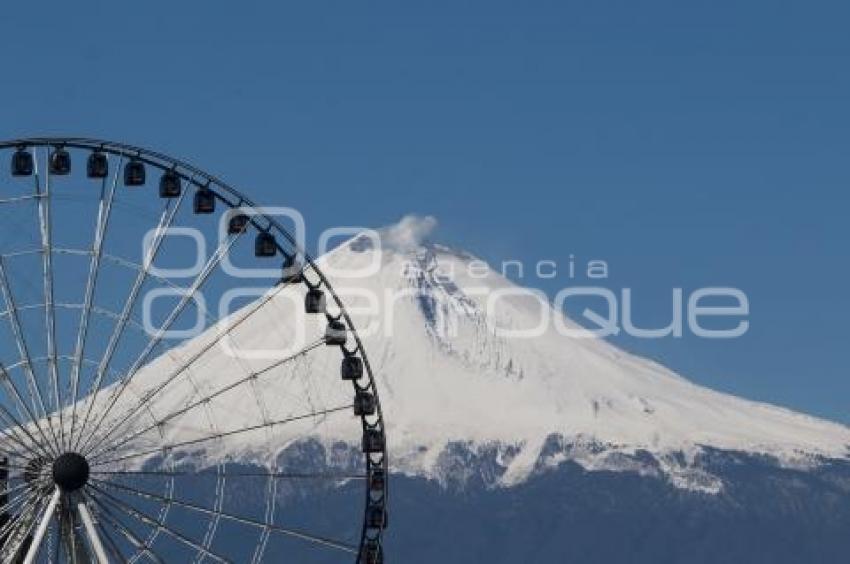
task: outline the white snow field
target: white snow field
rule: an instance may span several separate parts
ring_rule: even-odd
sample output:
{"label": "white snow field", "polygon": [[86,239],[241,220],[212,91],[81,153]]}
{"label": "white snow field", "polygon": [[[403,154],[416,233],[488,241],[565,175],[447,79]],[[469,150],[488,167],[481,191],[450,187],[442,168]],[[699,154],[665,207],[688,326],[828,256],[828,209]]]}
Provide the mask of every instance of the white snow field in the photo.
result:
{"label": "white snow field", "polygon": [[[723,487],[691,464],[703,447],[772,455],[782,464],[816,464],[820,458],[847,458],[850,432],[847,427],[774,406],[745,400],[699,386],[658,364],[623,351],[602,339],[564,337],[554,323],[579,331],[579,326],[545,304],[552,320],[543,334],[530,339],[505,336],[495,329],[527,329],[539,325],[541,303],[517,293],[518,287],[495,271],[482,272],[474,257],[445,247],[420,243],[432,222],[410,217],[380,232],[380,245],[368,237],[358,236],[317,260],[346,304],[361,334],[375,374],[386,420],[391,467],[398,472],[442,480],[447,446],[458,443],[473,451],[495,451],[502,470],[494,483],[505,486],[524,481],[536,468],[572,459],[588,469],[643,470],[629,455],[643,450],[653,453],[667,479],[679,487],[717,491]],[[208,435],[213,424],[217,433],[351,403],[351,388],[339,379],[340,351],[322,346],[322,350],[263,373],[257,386],[241,386],[170,422],[162,430],[172,442]],[[223,327],[244,315],[245,309],[148,365],[133,379],[132,390],[137,397],[152,389],[203,346],[213,344],[210,352],[159,395],[151,410],[159,417],[193,401],[200,392],[217,390],[275,362],[265,354],[237,360],[217,337]],[[359,426],[349,411],[283,424],[274,429],[184,448],[200,461],[212,450],[236,460],[267,462],[292,443],[309,437],[329,446],[360,443]],[[303,288],[286,288],[233,329],[231,341],[244,349],[294,350],[321,334],[325,320],[302,314]],[[554,434],[563,448],[540,455]],[[487,299],[496,291],[503,295],[488,314]],[[373,271],[366,277],[350,276],[361,269]],[[307,327],[303,338],[296,337],[298,327]],[[160,443],[150,433],[150,447]],[[137,401],[128,395],[121,402]]]}

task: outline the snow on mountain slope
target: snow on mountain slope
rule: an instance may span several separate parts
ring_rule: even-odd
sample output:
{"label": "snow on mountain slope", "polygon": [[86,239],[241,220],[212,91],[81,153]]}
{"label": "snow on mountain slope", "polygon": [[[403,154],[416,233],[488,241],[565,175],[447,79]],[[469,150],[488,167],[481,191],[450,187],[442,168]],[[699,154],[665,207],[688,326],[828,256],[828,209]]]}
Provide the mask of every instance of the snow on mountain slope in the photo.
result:
{"label": "snow on mountain slope", "polygon": [[[516,285],[490,269],[484,276],[469,265],[474,257],[440,246],[419,244],[428,223],[409,218],[381,232],[381,252],[369,237],[356,237],[319,260],[356,322],[375,372],[387,423],[391,463],[397,471],[440,478],[447,447],[460,442],[473,450],[494,449],[504,472],[498,480],[505,485],[525,479],[542,461],[551,465],[570,458],[589,468],[628,469],[623,457],[643,450],[654,453],[673,484],[715,490],[718,486],[688,467],[701,446],[769,454],[788,464],[810,463],[818,457],[846,458],[850,441],[850,428],[762,403],[752,402],[697,386],[658,364],[627,353],[602,340],[564,337],[550,323],[543,335],[532,339],[498,336],[495,328],[528,329],[539,324],[541,303],[516,293]],[[243,386],[166,427],[164,432],[176,441],[207,433],[213,420],[221,432],[263,419],[276,419],[350,403],[350,389],[338,380],[339,351],[327,348],[265,373],[254,389]],[[207,446],[237,458],[262,460],[307,435],[331,444],[338,441],[357,445],[360,430],[348,413],[303,421]],[[294,322],[304,291],[288,289],[274,298],[232,332],[235,343],[270,349],[293,341],[297,326],[306,326],[307,335],[320,335],[323,319]],[[173,386],[153,408],[159,416],[188,403],[201,390],[214,391],[230,383],[240,372],[269,366],[268,358],[235,359],[217,344],[179,385]],[[215,337],[218,330],[212,330],[155,361],[138,374],[133,389],[139,395],[155,386],[174,366]],[[546,305],[548,315],[576,331],[580,327]],[[373,264],[381,265],[367,278],[343,276]],[[494,292],[506,293],[488,316],[487,300]],[[565,445],[556,453],[543,451],[554,435]]]}

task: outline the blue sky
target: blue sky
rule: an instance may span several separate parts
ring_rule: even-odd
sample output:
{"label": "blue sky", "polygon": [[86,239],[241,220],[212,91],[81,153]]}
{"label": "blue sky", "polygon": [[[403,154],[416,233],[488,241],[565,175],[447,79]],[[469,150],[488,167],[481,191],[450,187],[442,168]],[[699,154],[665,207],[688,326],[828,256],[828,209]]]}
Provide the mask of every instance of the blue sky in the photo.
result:
{"label": "blue sky", "polygon": [[[4,6],[0,29],[2,137],[36,134],[80,134],[131,142],[182,156],[234,183],[262,202],[299,208],[308,219],[312,235],[334,225],[385,226],[407,213],[433,214],[441,221],[437,238],[492,260],[605,260],[611,265],[611,287],[631,286],[639,300],[635,314],[642,325],[660,325],[669,320],[671,287],[738,286],[751,297],[751,332],[737,341],[616,339],[623,346],[661,361],[693,379],[716,388],[850,423],[850,381],[845,361],[850,270],[847,263],[850,130],[850,36],[845,32],[850,9],[838,2],[452,2],[383,2],[194,3],[16,3]],[[552,294],[572,281],[563,278],[532,282]]]}

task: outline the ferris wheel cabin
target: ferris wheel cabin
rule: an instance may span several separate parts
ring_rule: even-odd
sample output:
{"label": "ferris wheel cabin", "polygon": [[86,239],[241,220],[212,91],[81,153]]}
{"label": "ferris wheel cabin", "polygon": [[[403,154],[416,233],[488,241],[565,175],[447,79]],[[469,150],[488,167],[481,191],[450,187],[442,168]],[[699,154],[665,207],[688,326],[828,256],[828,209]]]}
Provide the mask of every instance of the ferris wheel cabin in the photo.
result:
{"label": "ferris wheel cabin", "polygon": [[303,281],[303,265],[298,261],[294,255],[290,255],[286,254],[282,267],[282,277],[281,282],[284,284],[297,284]]}
{"label": "ferris wheel cabin", "polygon": [[146,181],[146,173],[144,163],[138,160],[134,159],[125,165],[124,174],[124,184],[129,187],[136,187],[144,185]]}
{"label": "ferris wheel cabin", "polygon": [[50,174],[62,176],[67,175],[71,172],[71,157],[69,152],[63,148],[60,147],[55,149],[50,155],[49,162],[49,168]]}
{"label": "ferris wheel cabin", "polygon": [[24,148],[19,148],[13,154],[11,162],[11,174],[16,177],[27,176],[31,176],[34,171],[34,161],[32,153]]}
{"label": "ferris wheel cabin", "polygon": [[363,375],[363,362],[361,358],[351,355],[343,358],[341,368],[341,377],[343,380],[354,381],[359,380]]}
{"label": "ferris wheel cabin", "polygon": [[87,160],[87,174],[88,178],[97,179],[102,179],[108,176],[108,160],[106,154],[100,151],[95,151],[90,154]]}
{"label": "ferris wheel cabin", "polygon": [[277,243],[273,234],[266,232],[261,232],[257,234],[255,241],[255,256],[260,257],[274,257],[277,252]]}
{"label": "ferris wheel cabin", "polygon": [[176,198],[180,196],[182,188],[181,184],[181,180],[178,174],[172,170],[164,172],[160,179],[159,188],[159,194],[161,198]]}
{"label": "ferris wheel cabin", "polygon": [[316,314],[325,313],[326,309],[326,300],[324,292],[317,288],[312,288],[307,293],[305,297],[305,311],[309,314]]}
{"label": "ferris wheel cabin", "polygon": [[194,212],[197,214],[212,214],[215,210],[215,195],[213,191],[206,187],[204,187],[197,190],[194,197]]}
{"label": "ferris wheel cabin", "polygon": [[228,234],[233,235],[244,233],[247,229],[249,223],[249,219],[247,215],[240,213],[233,213],[228,222]]}

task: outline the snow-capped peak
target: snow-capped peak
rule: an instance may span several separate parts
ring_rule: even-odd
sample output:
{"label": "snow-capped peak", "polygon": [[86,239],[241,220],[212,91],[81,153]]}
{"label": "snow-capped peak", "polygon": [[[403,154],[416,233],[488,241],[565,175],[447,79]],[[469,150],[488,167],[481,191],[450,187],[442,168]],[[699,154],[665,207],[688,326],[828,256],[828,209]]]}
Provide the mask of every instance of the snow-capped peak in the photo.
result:
{"label": "snow-capped peak", "polygon": [[[753,402],[697,386],[658,364],[622,351],[604,340],[566,337],[554,328],[555,322],[577,331],[581,329],[537,294],[524,291],[470,254],[423,242],[436,223],[432,218],[406,218],[397,225],[351,239],[317,261],[352,314],[374,370],[384,410],[391,463],[397,471],[443,479],[473,470],[451,460],[451,453],[459,446],[469,453],[490,453],[498,468],[493,482],[509,485],[523,480],[537,469],[571,459],[589,468],[634,469],[633,454],[650,451],[673,484],[716,491],[719,486],[690,463],[703,447],[773,455],[783,463],[808,462],[818,457],[845,458],[850,444],[850,428],[761,403]],[[265,418],[318,405],[330,406],[351,400],[338,380],[339,354],[312,355],[264,374],[264,398],[234,398],[209,404],[206,412],[239,428],[238,418],[255,417],[259,403]],[[234,340],[259,348],[271,348],[295,335],[293,304],[301,303],[303,289],[291,288],[280,293],[234,332]],[[340,417],[288,428],[288,434],[275,434],[273,449],[282,449],[300,436],[316,437],[330,445],[338,441],[357,445],[360,427]],[[214,390],[228,384],[216,375],[234,374],[237,361],[217,349],[207,355],[204,380],[187,384],[186,395],[196,394],[198,388]],[[144,369],[151,384],[171,365],[210,338],[206,334]],[[269,436],[258,432],[256,440],[243,436],[238,444],[218,445],[234,457],[256,456],[269,446]],[[519,330],[537,327],[543,311],[554,323],[533,338],[511,336]],[[185,434],[192,425],[185,423],[169,432]],[[179,406],[181,394],[174,392],[172,403]],[[264,363],[247,360],[253,369]]]}
{"label": "snow-capped peak", "polygon": [[511,453],[505,480],[520,480],[535,467],[549,436],[564,437],[568,443],[599,444],[604,454],[584,455],[587,465],[599,464],[613,452],[628,453],[645,450],[661,455],[696,452],[703,446],[768,454],[790,463],[813,456],[846,457],[850,443],[850,431],[846,427],[770,405],[749,401],[697,386],[664,367],[621,350],[604,340],[566,337],[550,323],[546,331],[533,338],[506,336],[538,325],[541,310],[570,329],[580,329],[533,292],[522,293],[517,286],[469,254],[422,242],[422,234],[431,231],[435,221],[407,218],[398,225],[378,232],[384,248],[365,243],[369,237],[356,238],[321,259],[320,265],[339,273],[378,261],[374,253],[380,253],[380,268],[372,277],[334,280],[344,296],[353,288],[380,297],[376,313],[355,316],[356,323],[367,330],[366,347],[378,375],[395,460],[415,473],[429,468],[452,442],[521,447]]}

